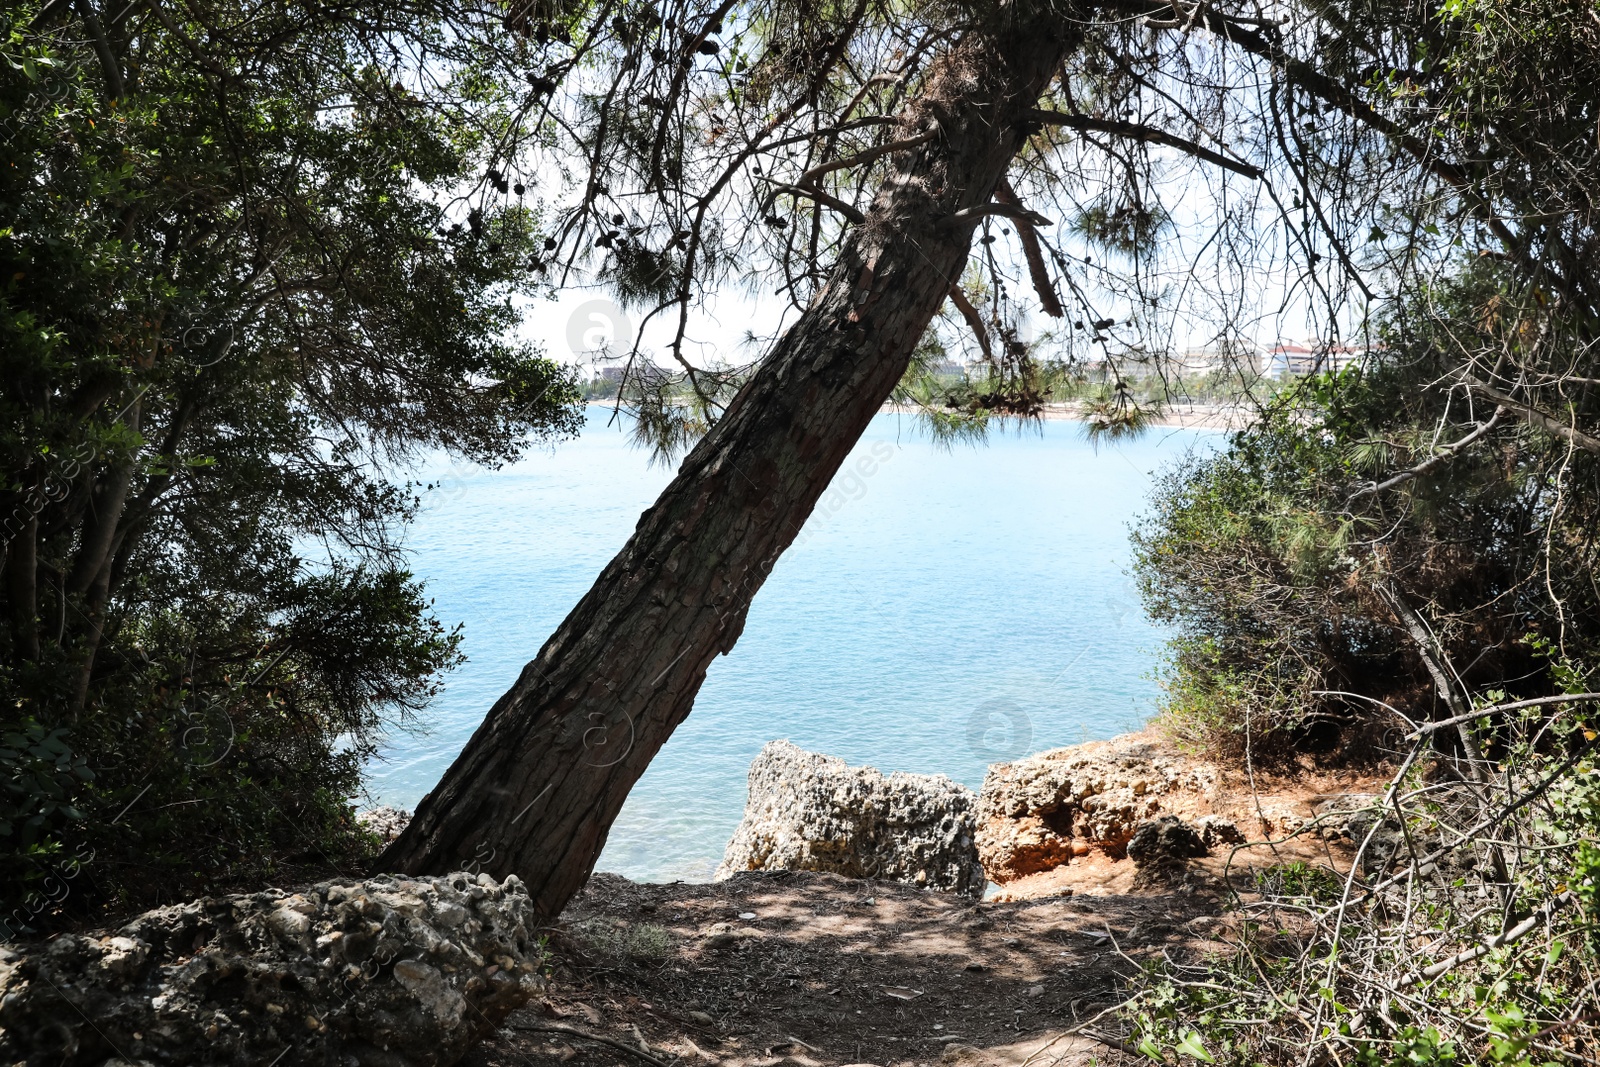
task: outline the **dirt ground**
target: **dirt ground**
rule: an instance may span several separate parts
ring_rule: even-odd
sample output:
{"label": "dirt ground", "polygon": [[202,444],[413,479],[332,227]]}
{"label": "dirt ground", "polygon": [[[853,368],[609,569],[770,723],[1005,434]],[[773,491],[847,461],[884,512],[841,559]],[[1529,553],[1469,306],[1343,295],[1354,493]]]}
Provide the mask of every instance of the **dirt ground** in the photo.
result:
{"label": "dirt ground", "polygon": [[[1114,1033],[1089,1026],[1104,1039],[1063,1032],[1122,1000],[1122,989],[1146,961],[1220,951],[1234,926],[1224,909],[1234,892],[1250,897],[1256,869],[1300,861],[1346,871],[1351,853],[1344,843],[1311,831],[1278,844],[1215,849],[1173,888],[1137,890],[1132,862],[1092,852],[1056,869],[1012,882],[984,902],[892,883],[804,872],[752,872],[715,884],[645,885],[598,873],[569,908],[552,940],[554,975],[544,1000],[511,1016],[496,1037],[466,1061],[472,1067],[761,1067],[1071,1067],[1143,1063],[1144,1058],[1118,1047]],[[1317,805],[1329,797],[1374,790],[1380,779],[1305,768],[1291,779],[1257,779],[1256,791],[1230,788],[1210,806],[1235,814],[1245,834],[1282,837],[1286,820],[1312,818]]]}
{"label": "dirt ground", "polygon": [[1131,1062],[1136,1058],[1097,1040],[1061,1032],[1119,1000],[1119,987],[1153,956],[1214,951],[1227,928],[1215,886],[1139,895],[1123,893],[984,903],[896,884],[801,872],[746,873],[716,884],[642,885],[598,874],[566,913],[554,946],[558,957],[581,946],[587,961],[559,961],[545,1000],[510,1017],[497,1038],[466,1061],[474,1067],[560,1063],[578,1067],[648,1067],[647,1059],[553,1027],[567,1027],[648,1051],[660,1063],[730,1067],[830,1067],[847,1064],[911,1067],[938,1064],[1048,1067]]}

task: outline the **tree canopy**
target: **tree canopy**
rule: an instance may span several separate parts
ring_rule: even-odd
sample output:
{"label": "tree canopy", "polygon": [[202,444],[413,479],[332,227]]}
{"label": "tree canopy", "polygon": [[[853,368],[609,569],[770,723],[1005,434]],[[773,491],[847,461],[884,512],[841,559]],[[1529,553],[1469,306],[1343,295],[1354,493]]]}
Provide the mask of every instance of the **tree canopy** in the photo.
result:
{"label": "tree canopy", "polygon": [[513,68],[495,47],[500,25],[449,4],[220,3],[107,7],[50,3],[10,5],[0,26],[0,123],[0,358],[4,364],[5,657],[0,842],[8,894],[40,881],[69,856],[95,855],[83,878],[105,895],[152,893],[241,876],[285,859],[357,847],[348,804],[379,728],[420,712],[457,654],[455,632],[433,618],[394,535],[419,505],[421,488],[392,473],[434,448],[493,465],[519,455],[529,441],[572,434],[579,418],[571,375],[515,335],[543,235],[532,199],[480,206],[486,167],[511,127]]}
{"label": "tree canopy", "polygon": [[[515,336],[522,302],[574,285],[602,285],[652,327],[624,358],[623,400],[652,448],[692,451],[671,491],[484,727],[505,775],[527,774],[507,736],[562,757],[597,714],[670,732],[859,429],[897,385],[948,434],[1027,417],[1093,366],[1111,379],[1089,412],[1099,432],[1137,431],[1151,415],[1125,377],[1170,374],[1177,349],[1209,344],[1246,384],[1263,331],[1304,330],[1366,353],[1366,370],[1281,393],[1225,455],[1172,476],[1142,542],[1154,606],[1181,626],[1174,690],[1236,734],[1240,692],[1300,723],[1341,708],[1310,689],[1338,687],[1435,711],[1472,695],[1439,681],[1441,661],[1465,661],[1463,688],[1514,671],[1524,692],[1549,692],[1592,657],[1594,457],[1600,450],[1594,359],[1597,21],[1591,5],[1524,0],[1376,3],[1013,2],[516,0],[506,3],[48,2],[6,13],[0,184],[7,464],[5,838],[21,880],[42,877],[81,844],[108,894],[164,893],[195,867],[229,874],[351,844],[347,802],[376,731],[419,710],[457,649],[406,568],[395,537],[421,496],[393,472],[436,447],[491,465],[576,428],[576,390],[565,372]],[[714,293],[744,286],[780,297],[789,316],[766,358],[739,368],[697,343],[693,315]],[[604,813],[653,749],[566,805],[575,866],[604,839]],[[920,374],[922,353],[966,346],[985,369],[955,386]],[[442,821],[416,833],[409,862],[436,863],[444,839],[478,845]],[[592,693],[607,670],[629,698]],[[549,829],[534,817],[515,832],[524,845]],[[1440,631],[1419,645],[1413,618]]]}

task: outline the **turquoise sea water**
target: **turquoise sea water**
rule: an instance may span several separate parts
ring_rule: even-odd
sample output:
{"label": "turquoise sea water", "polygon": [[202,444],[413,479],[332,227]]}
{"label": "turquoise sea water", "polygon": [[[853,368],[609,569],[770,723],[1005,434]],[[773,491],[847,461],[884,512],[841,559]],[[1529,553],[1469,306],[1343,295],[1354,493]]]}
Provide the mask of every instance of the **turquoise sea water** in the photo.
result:
{"label": "turquoise sea water", "polygon": [[[1076,422],[1046,422],[1039,431],[993,435],[986,445],[943,451],[918,434],[911,418],[881,414],[756,599],[738,647],[714,663],[692,713],[638,783],[612,832],[598,867],[640,880],[708,879],[742,813],[747,765],[765,742],[777,738],[882,769],[945,774],[976,789],[989,762],[1136,729],[1152,711],[1158,688],[1151,678],[1162,635],[1144,617],[1127,573],[1127,524],[1141,510],[1152,471],[1217,437],[1201,431],[1158,429],[1140,441],[1092,449]],[[398,735],[371,772],[374,800],[409,808],[436,782],[487,710],[629,536],[640,514],[669,479],[594,407],[583,436],[497,472],[441,467],[426,473],[442,483],[409,538],[415,572],[426,581],[442,620],[463,623],[467,664],[451,676],[423,735]]]}

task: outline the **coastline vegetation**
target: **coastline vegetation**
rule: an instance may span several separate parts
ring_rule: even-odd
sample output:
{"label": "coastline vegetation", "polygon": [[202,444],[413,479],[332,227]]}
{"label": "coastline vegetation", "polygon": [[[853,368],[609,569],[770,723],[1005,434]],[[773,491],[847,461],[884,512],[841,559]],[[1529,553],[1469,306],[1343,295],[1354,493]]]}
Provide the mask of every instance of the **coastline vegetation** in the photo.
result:
{"label": "coastline vegetation", "polygon": [[425,488],[403,480],[406,459],[435,447],[490,466],[517,456],[530,441],[575,433],[577,391],[565,370],[509,336],[519,317],[512,299],[533,292],[542,223],[532,200],[500,190],[487,162],[512,123],[519,72],[497,48],[499,26],[445,4],[372,6],[223,3],[130,6],[88,31],[66,3],[19,2],[0,14],[0,402],[6,576],[0,594],[0,919],[9,937],[78,916],[369,860],[374,842],[353,823],[351,804],[376,737],[420,714],[459,654],[457,633],[434,616],[424,589],[407,571],[399,536]]}
{"label": "coastline vegetation", "polygon": [[[920,410],[933,438],[955,444],[1072,402],[1096,439],[1134,434],[1189,397],[1252,412],[1223,450],[1168,471],[1133,539],[1150,614],[1173,627],[1162,726],[1186,744],[1254,770],[1312,759],[1388,767],[1349,870],[1281,867],[1236,901],[1245,934],[1213,959],[1149,969],[1117,1013],[1130,1047],[1151,1060],[1291,1065],[1591,1064],[1600,1042],[1600,330],[1600,10],[1580,0],[1411,0],[1397,4],[1114,3],[807,4],[201,2],[176,4],[25,0],[0,17],[0,337],[5,565],[0,597],[0,895],[8,934],[312,869],[371,866],[377,843],[352,820],[362,763],[381,734],[421,714],[460,647],[406,567],[400,535],[426,489],[403,479],[407,461],[435,448],[491,467],[577,431],[583,401],[614,398],[658,458],[707,445],[675,481],[380,861],[388,869],[520,873],[552,920],[583,884],[624,795],[692,706],[709,664],[734,647],[752,599],[873,413],[887,401]],[[1210,298],[1220,338],[1237,342],[1245,291],[1265,275],[1332,340],[1360,335],[1366,356],[1349,369],[1280,381],[1232,364],[1185,376],[1151,338]],[[572,271],[607,282],[620,301],[678,321],[665,361],[628,354],[618,379],[587,383],[516,337],[521,307]],[[733,275],[778,278],[796,324],[758,365],[697,367],[683,354],[690,307]],[[648,925],[627,936],[590,928],[591,945],[620,958],[663,959],[671,944]],[[617,720],[628,722],[626,750],[599,764],[571,756]],[[1162,253],[1203,228],[1211,234],[1180,272]],[[1054,332],[1025,338],[1020,299],[1035,300]]]}

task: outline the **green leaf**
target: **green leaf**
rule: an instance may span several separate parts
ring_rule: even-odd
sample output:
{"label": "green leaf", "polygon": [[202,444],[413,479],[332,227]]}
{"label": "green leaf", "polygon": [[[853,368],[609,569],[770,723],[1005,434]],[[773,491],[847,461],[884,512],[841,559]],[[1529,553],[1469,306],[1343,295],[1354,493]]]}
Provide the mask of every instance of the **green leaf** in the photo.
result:
{"label": "green leaf", "polygon": [[1180,1054],[1208,1063],[1215,1062],[1214,1058],[1208,1053],[1203,1044],[1201,1036],[1197,1031],[1190,1030],[1185,1033],[1174,1050]]}

